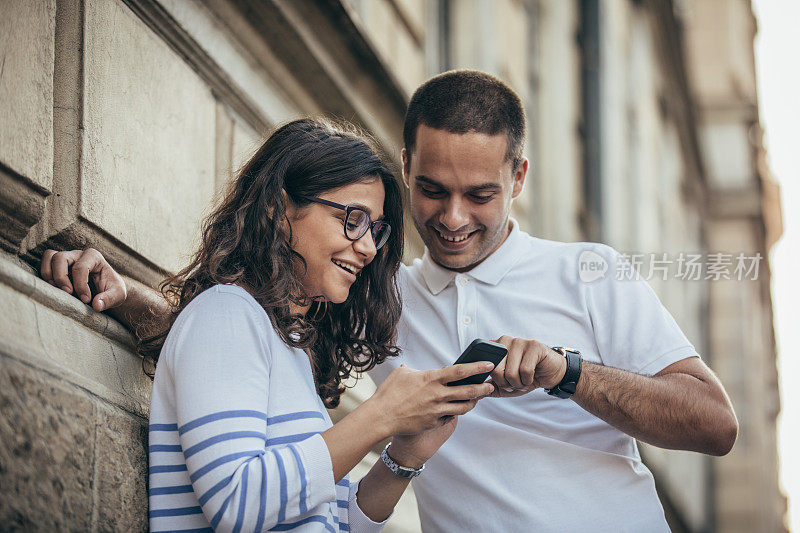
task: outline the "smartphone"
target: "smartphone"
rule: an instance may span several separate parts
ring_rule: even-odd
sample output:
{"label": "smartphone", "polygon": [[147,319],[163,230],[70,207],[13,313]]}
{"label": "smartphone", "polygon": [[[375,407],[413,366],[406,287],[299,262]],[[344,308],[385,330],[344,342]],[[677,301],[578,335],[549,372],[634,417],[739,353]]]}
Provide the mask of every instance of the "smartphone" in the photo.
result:
{"label": "smartphone", "polygon": [[[470,363],[480,361],[490,361],[496,366],[503,360],[507,353],[506,347],[498,343],[481,339],[475,339],[463,352],[453,364]],[[484,382],[491,372],[476,374],[463,379],[448,383],[448,386],[455,386],[469,384],[479,384]]]}

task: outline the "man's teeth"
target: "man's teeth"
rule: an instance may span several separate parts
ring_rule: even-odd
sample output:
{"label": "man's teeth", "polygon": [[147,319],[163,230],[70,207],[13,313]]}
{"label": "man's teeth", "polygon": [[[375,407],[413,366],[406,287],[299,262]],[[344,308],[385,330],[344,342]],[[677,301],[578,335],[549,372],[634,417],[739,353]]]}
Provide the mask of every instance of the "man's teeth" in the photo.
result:
{"label": "man's teeth", "polygon": [[356,267],[352,265],[338,261],[334,259],[333,258],[332,262],[337,265],[346,270],[356,275],[358,271]]}
{"label": "man's teeth", "polygon": [[469,234],[461,236],[450,237],[440,233],[438,234],[445,240],[449,242],[460,242],[468,238],[471,234]]}

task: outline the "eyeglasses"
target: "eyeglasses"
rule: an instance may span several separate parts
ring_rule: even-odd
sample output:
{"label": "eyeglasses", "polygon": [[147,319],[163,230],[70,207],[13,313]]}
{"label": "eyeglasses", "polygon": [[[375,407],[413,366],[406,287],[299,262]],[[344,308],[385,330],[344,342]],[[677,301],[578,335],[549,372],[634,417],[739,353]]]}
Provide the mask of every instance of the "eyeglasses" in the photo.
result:
{"label": "eyeglasses", "polygon": [[356,241],[365,235],[368,230],[370,230],[376,250],[381,248],[387,241],[391,231],[391,225],[382,220],[372,221],[368,212],[359,207],[341,204],[320,198],[309,196],[302,196],[304,199],[321,204],[343,210],[346,212],[344,227],[344,231],[346,238],[352,241]]}

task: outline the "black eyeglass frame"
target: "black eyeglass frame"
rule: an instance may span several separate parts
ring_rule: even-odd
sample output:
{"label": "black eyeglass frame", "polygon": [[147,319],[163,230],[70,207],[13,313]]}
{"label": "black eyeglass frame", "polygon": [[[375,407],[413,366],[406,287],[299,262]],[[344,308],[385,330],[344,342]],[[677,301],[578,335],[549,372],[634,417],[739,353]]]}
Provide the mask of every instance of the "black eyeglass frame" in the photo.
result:
{"label": "black eyeglass frame", "polygon": [[[387,222],[383,220],[372,220],[370,214],[361,207],[341,204],[320,198],[311,196],[300,196],[309,201],[333,207],[342,210],[346,212],[344,223],[344,233],[346,238],[351,241],[356,241],[363,237],[369,229],[377,251],[384,246],[388,240],[391,230],[391,225]],[[347,230],[349,217],[353,211],[358,211],[364,214],[369,222],[357,237],[350,237]],[[381,242],[375,241],[376,227],[385,227],[385,233],[382,237]]]}

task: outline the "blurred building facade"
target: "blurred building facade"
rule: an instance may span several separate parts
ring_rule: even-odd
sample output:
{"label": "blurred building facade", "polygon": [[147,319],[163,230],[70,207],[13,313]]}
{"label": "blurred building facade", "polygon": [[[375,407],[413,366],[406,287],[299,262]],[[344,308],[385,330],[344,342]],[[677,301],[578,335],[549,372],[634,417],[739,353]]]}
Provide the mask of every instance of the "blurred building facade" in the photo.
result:
{"label": "blurred building facade", "polygon": [[[146,529],[146,424],[150,387],[127,331],[34,276],[43,249],[96,246],[123,272],[153,286],[187,259],[202,217],[218,191],[274,125],[300,115],[328,113],[356,122],[372,132],[384,150],[399,162],[403,114],[408,97],[425,78],[450,68],[478,68],[502,77],[522,95],[529,118],[527,155],[534,164],[513,214],[530,233],[553,240],[600,240],[643,260],[640,270],[729,391],[741,423],[739,440],[729,456],[715,458],[642,446],[642,454],[654,473],[670,523],[675,531],[782,531],[786,503],[778,488],[775,418],[779,409],[770,290],[768,252],[782,232],[778,192],[765,163],[758,117],[753,52],[756,23],[746,0],[41,0],[0,0],[0,228],[0,299],[4,312],[0,335],[0,525],[57,529],[108,530]],[[419,526],[412,494],[407,494],[386,530],[415,532]],[[338,419],[371,391],[369,380],[361,380],[333,416]],[[758,274],[736,279],[737,256],[761,257]],[[680,275],[682,260],[692,255],[702,258],[699,280]],[[414,230],[408,232],[409,260],[422,251]]]}

